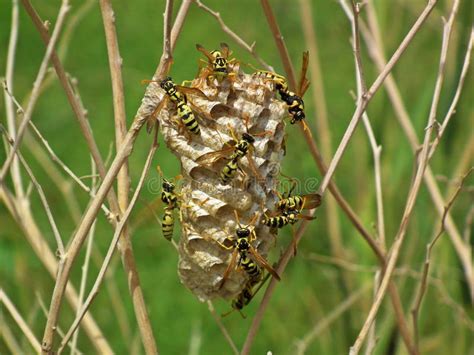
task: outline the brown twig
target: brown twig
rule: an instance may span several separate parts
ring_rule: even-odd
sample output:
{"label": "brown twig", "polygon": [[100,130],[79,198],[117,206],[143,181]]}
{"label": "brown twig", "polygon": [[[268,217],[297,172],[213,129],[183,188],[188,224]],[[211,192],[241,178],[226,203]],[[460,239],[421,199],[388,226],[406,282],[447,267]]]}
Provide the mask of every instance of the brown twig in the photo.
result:
{"label": "brown twig", "polygon": [[63,25],[66,15],[70,8],[68,0],[63,0],[60,8],[58,14],[55,26],[50,40],[46,49],[46,52],[41,63],[37,76],[33,85],[33,90],[22,120],[18,128],[18,131],[15,137],[15,143],[12,149],[9,153],[0,171],[0,183],[3,183],[13,161],[15,155],[20,145],[28,124],[32,117],[33,109],[39,97],[40,92],[39,91],[41,83],[45,77],[48,64]]}
{"label": "brown twig", "polygon": [[426,291],[430,265],[431,253],[436,243],[439,239],[443,233],[445,229],[445,224],[447,213],[454,203],[462,188],[466,179],[472,172],[474,168],[471,168],[463,177],[457,188],[455,192],[445,207],[443,215],[440,224],[438,232],[434,238],[430,241],[426,247],[426,255],[425,260],[422,271],[422,276],[416,296],[414,304],[411,310],[413,325],[414,332],[415,336],[415,343],[417,347],[419,346],[418,327],[418,319],[419,311],[421,306],[422,300]]}
{"label": "brown twig", "polygon": [[[57,323],[59,313],[65,288],[74,260],[78,254],[101,205],[112,185],[118,172],[125,160],[130,154],[139,132],[149,116],[153,111],[157,104],[158,97],[154,93],[156,86],[154,83],[148,86],[144,99],[127,134],[124,139],[120,148],[117,153],[98,190],[96,195],[91,201],[72,239],[68,249],[67,257],[62,260],[60,264],[57,279],[53,293],[47,322],[44,333],[42,346],[43,352],[51,352],[54,336],[54,328]],[[180,32],[190,4],[190,0],[185,0],[182,4],[175,21],[171,35],[171,48],[173,49],[175,45],[173,38],[176,40],[177,36]],[[167,67],[163,61],[160,62],[154,76],[156,78],[163,77],[166,73]]]}
{"label": "brown twig", "polygon": [[[437,0],[431,0],[419,17],[396,51],[385,68],[372,85],[366,94],[357,106],[357,108],[335,155],[325,176],[318,192],[323,194],[328,186],[343,153],[355,129],[360,118],[366,107],[385,79],[415,36],[435,5]],[[253,321],[242,349],[242,354],[248,354],[259,327],[262,318],[274,289],[276,283],[272,279],[264,295]],[[291,256],[292,251],[290,246],[285,252],[280,261],[278,271],[280,275],[284,270]],[[304,220],[295,236],[296,243],[298,243],[307,224]],[[311,141],[310,137],[305,136],[306,141]],[[380,250],[377,246],[373,245],[376,250]],[[301,128],[304,134],[305,129]]]}
{"label": "brown twig", "polygon": [[[123,143],[123,139],[126,133],[126,117],[124,93],[121,66],[122,60],[120,55],[117,36],[115,26],[115,16],[110,0],[101,0],[100,5],[104,25],[108,54],[111,77],[113,98],[116,145],[117,151]],[[140,283],[139,275],[137,270],[128,227],[126,225],[118,244],[118,248],[122,257],[122,261],[125,271],[139,329],[145,349],[148,354],[154,354],[158,352],[157,347],[142,290]],[[130,179],[127,160],[125,161],[117,176],[118,202],[120,210],[120,215],[128,206],[128,196],[130,185]],[[172,7],[169,7],[167,2],[166,12],[169,19],[171,17]],[[169,33],[166,34],[164,43],[168,43],[167,50],[169,52]]]}
{"label": "brown twig", "polygon": [[415,36],[425,21],[436,4],[438,0],[430,0],[425,8],[388,62],[383,71],[378,76],[366,93],[358,103],[350,123],[343,137],[329,166],[328,171],[324,177],[319,190],[321,194],[325,191],[346,148],[365,109],[375,93],[376,93],[382,84]]}
{"label": "brown twig", "polygon": [[274,39],[282,61],[284,69],[288,79],[290,88],[294,89],[297,87],[296,78],[293,66],[291,61],[289,55],[287,48],[282,35],[280,31],[279,27],[268,0],[261,0],[261,5],[265,15]]}
{"label": "brown twig", "polygon": [[[393,77],[390,74],[385,82],[385,86],[390,100],[395,111],[396,116],[409,142],[414,154],[418,154],[420,143],[408,113],[397,85]],[[369,49],[369,54],[381,72],[386,64],[383,53],[383,49],[379,27],[371,0],[367,3],[369,26],[375,37],[372,37],[366,27],[361,25],[361,31]],[[471,259],[470,248],[463,243],[461,236],[449,212],[446,219],[446,230],[464,268],[469,289],[474,301],[474,283],[472,280],[474,273]],[[433,173],[428,165],[424,177],[427,188],[439,214],[441,216],[443,212],[445,203]]]}
{"label": "brown twig", "polygon": [[389,282],[397,261],[415,203],[427,164],[429,160],[429,145],[433,129],[444,76],[444,70],[453,21],[457,13],[459,1],[455,1],[448,21],[445,26],[443,36],[439,67],[433,98],[422,148],[416,173],[412,186],[409,192],[405,208],[400,225],[393,244],[387,266],[378,291],[376,297],[365,322],[354,344],[351,348],[350,354],[357,354],[359,351],[370,327],[375,318],[384,296]]}
{"label": "brown twig", "polygon": [[319,334],[327,328],[335,321],[366,293],[370,288],[370,283],[367,283],[354,292],[336,307],[326,316],[322,319],[301,339],[296,341],[296,345],[297,349],[296,353],[302,355],[306,353],[308,347],[314,340]]}
{"label": "brown twig", "polygon": [[[5,73],[5,85],[13,91],[13,80],[15,61],[18,33],[18,12],[18,0],[12,0],[12,10],[9,42]],[[11,137],[16,137],[16,129],[15,118],[14,101],[12,97],[6,94],[4,98],[5,100],[6,116],[8,132]],[[24,193],[21,175],[18,159],[15,157],[12,163],[11,175],[15,192],[17,198],[22,199],[24,195]]]}
{"label": "brown twig", "polygon": [[39,342],[34,334],[30,328],[9,298],[5,292],[0,288],[0,304],[4,304],[6,309],[7,309],[19,327],[30,343],[34,350],[38,353],[42,350]]}
{"label": "brown twig", "polygon": [[219,315],[217,314],[211,301],[207,301],[208,309],[215,321],[224,336],[224,337],[231,348],[233,353],[237,355],[239,354],[239,352],[232,338],[222,322]]}
{"label": "brown twig", "polygon": [[[18,150],[17,156],[31,180],[32,183],[36,189],[42,203],[56,241],[57,246],[57,250],[61,258],[64,255],[65,251],[64,245],[61,236],[45,194],[43,189],[34,175],[31,169],[24,158]],[[5,136],[10,145],[14,148],[14,141],[8,134],[4,127],[0,123],[0,130]]]}
{"label": "brown twig", "polygon": [[226,25],[221,16],[219,12],[213,11],[212,9],[205,5],[199,0],[193,0],[196,5],[216,18],[220,25],[222,30],[227,34],[240,46],[244,49],[248,51],[265,69],[270,71],[274,71],[273,67],[266,63],[257,53],[255,47],[256,43],[254,41],[250,46],[239,36]]}
{"label": "brown twig", "polygon": [[[85,314],[98,292],[104,278],[117,244],[121,235],[122,231],[126,224],[132,210],[136,202],[152,162],[152,160],[158,146],[156,134],[148,155],[140,178],[131,201],[117,226],[106,256],[100,270],[96,280],[81,310],[63,339],[59,348],[57,349],[59,354],[64,348]],[[146,347],[147,351],[151,348]]]}

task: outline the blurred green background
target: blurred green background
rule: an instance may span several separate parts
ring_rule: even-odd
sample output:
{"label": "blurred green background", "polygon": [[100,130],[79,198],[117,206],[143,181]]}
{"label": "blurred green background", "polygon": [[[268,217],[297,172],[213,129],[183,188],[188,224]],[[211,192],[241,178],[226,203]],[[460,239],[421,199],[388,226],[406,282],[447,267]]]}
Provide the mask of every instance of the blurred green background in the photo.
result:
{"label": "blurred green background", "polygon": [[[252,353],[292,354],[297,351],[296,343],[351,295],[372,282],[378,260],[338,206],[331,214],[335,224],[329,229],[327,203],[319,211],[302,241],[297,258],[291,261],[271,300],[252,349]],[[162,236],[158,222],[149,213],[145,206],[157,197],[157,191],[147,184],[132,215],[132,223],[143,214],[149,219],[133,232],[133,245],[146,302],[160,351],[165,354],[193,353],[196,345],[200,354],[232,353],[207,308],[180,284],[177,274],[177,252]],[[73,1],[58,48],[66,71],[78,81],[79,91],[103,158],[114,153],[114,126],[109,66],[99,6],[96,1]],[[438,282],[428,288],[420,317],[420,345],[422,352],[433,354],[465,354],[474,351],[472,340],[472,308],[462,268],[447,235],[443,236],[434,250],[431,274]],[[350,25],[337,1],[311,1],[328,114],[333,154],[355,109],[350,93],[355,87]],[[113,3],[123,66],[127,118],[130,125],[146,88],[140,82],[154,73],[161,54],[164,1],[122,1]],[[0,206],[0,285],[27,320],[37,337],[41,340],[46,319],[38,304],[40,298],[48,307],[54,282],[31,248],[3,202]],[[382,145],[382,174],[387,242],[391,245],[398,228],[413,174],[414,157],[385,91],[381,89],[370,104],[368,111],[378,143]],[[437,72],[442,34],[442,16],[447,17],[452,2],[441,0],[393,72],[419,139],[423,139]],[[87,147],[62,89],[52,72],[33,113],[33,121],[58,155],[79,176],[91,175],[91,165]],[[102,287],[90,310],[116,353],[143,352],[124,273],[117,254],[107,281]],[[360,124],[336,172],[335,181],[368,230],[375,233],[376,211],[372,154],[365,130]],[[402,250],[395,278],[408,320],[425,254],[425,247],[438,228],[440,220],[426,187],[422,186]],[[254,59],[221,30],[215,19],[192,4],[176,47],[171,74],[176,81],[194,78],[200,53],[194,49],[197,42],[209,49],[216,48],[222,40],[228,43],[240,61],[258,66]],[[473,137],[473,77],[471,68],[456,113],[431,163],[443,195],[453,189],[452,179],[460,176],[459,163]],[[205,0],[205,4],[219,12],[228,26],[250,44],[255,40],[258,53],[281,74],[283,68],[259,2],[249,0],[231,1]],[[345,354],[358,334],[372,302],[370,288],[365,291],[345,312],[323,329],[309,345],[307,354]],[[45,50],[38,34],[24,10],[20,5],[20,22],[14,81],[14,96],[25,106]],[[69,238],[76,228],[73,201],[65,200],[51,174],[44,170],[37,158],[42,146],[29,134],[21,150],[42,185],[63,237]],[[440,121],[449,107],[458,81],[473,19],[473,2],[463,0],[455,24],[438,114]],[[387,56],[394,51],[425,5],[426,1],[399,0],[394,2],[374,0]],[[308,48],[303,34],[299,1],[271,1],[295,68],[299,70],[302,52]],[[282,171],[298,178],[321,177],[298,129],[288,126],[288,151]],[[397,332],[390,301],[387,296],[378,316],[376,354],[405,354],[406,350]],[[247,320],[234,313],[222,320],[238,347],[242,345],[263,292],[244,310]],[[94,256],[88,279],[89,289],[114,232],[100,213],[95,234]],[[3,0],[0,13],[0,75],[4,77],[11,16],[11,1]],[[136,184],[152,138],[141,132],[129,162],[133,188]],[[467,212],[472,204],[472,178],[452,208],[454,220],[461,233],[465,228]],[[55,242],[37,193],[33,189],[31,200],[35,220],[53,250]],[[177,160],[162,143],[154,160],[170,178],[180,173]],[[39,0],[33,3],[41,17],[54,23],[60,2]],[[305,97],[308,122],[317,141],[315,105],[311,86]],[[33,351],[9,315],[3,312],[4,319],[25,352]],[[372,83],[378,73],[363,44],[363,62],[368,84]],[[341,236],[344,259],[334,261],[335,252],[328,237],[331,232]],[[68,303],[64,301],[59,326],[66,330],[75,316]],[[279,238],[278,246],[269,259],[273,262],[291,239],[289,230],[283,230]],[[76,186],[71,185],[80,213],[87,206],[88,196]],[[95,351],[81,328],[77,347],[85,354]],[[79,288],[84,249],[72,272],[73,284]],[[229,302],[218,300],[214,303],[219,314],[230,309]],[[0,122],[6,126],[4,99],[0,103]],[[0,353],[9,353],[5,342],[0,336]],[[2,144],[0,162],[5,160],[5,148]],[[156,172],[151,169],[148,180],[156,179]],[[22,169],[25,188],[30,183]],[[175,1],[175,14],[181,1]],[[61,172],[63,182],[70,180]]]}

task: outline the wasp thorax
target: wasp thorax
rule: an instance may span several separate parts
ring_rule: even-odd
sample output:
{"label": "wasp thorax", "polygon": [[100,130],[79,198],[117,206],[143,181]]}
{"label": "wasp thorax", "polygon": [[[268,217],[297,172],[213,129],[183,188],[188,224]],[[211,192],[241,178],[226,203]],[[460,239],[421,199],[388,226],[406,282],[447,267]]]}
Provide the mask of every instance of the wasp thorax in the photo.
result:
{"label": "wasp thorax", "polygon": [[171,77],[165,77],[160,83],[160,87],[167,92],[168,92],[173,89],[175,89],[175,85],[173,82]]}
{"label": "wasp thorax", "polygon": [[172,183],[166,180],[164,180],[162,184],[162,187],[164,191],[169,192],[173,192],[175,188],[175,185]]}
{"label": "wasp thorax", "polygon": [[[277,170],[283,157],[284,118],[288,116],[288,106],[268,90],[268,79],[250,75],[241,72],[237,64],[229,64],[223,56],[223,51],[211,53],[215,59],[212,64],[225,68],[232,76],[226,76],[218,83],[212,80],[194,80],[191,84],[192,88],[201,90],[204,95],[195,95],[191,92],[186,95],[201,129],[199,136],[185,134],[187,130],[177,123],[177,104],[164,105],[157,116],[166,144],[180,161],[182,178],[179,194],[179,211],[176,215],[176,220],[180,219],[181,233],[179,244],[179,265],[178,270],[181,282],[203,301],[218,297],[233,298],[240,294],[248,284],[250,276],[248,272],[238,272],[239,266],[230,272],[224,285],[219,286],[239,239],[252,239],[251,248],[265,259],[274,242],[276,232],[258,221],[248,228],[236,228],[235,210],[242,220],[249,221],[264,208],[274,209],[279,199],[276,194],[278,178],[273,172]],[[181,87],[173,84],[170,78],[165,78],[148,97],[155,100],[154,108],[168,91],[174,89],[180,94]],[[236,137],[252,145],[252,149],[236,153],[240,146],[235,143]],[[198,158],[224,149],[227,153],[208,160],[203,164]],[[229,169],[229,163],[234,164],[235,174],[223,181],[221,174],[224,169]],[[227,108],[220,111],[218,117],[213,117],[213,108],[217,105]],[[259,132],[268,131],[272,134],[251,136],[248,132]],[[255,239],[250,238],[255,231]]]}
{"label": "wasp thorax", "polygon": [[253,144],[255,142],[255,138],[249,134],[247,133],[243,133],[242,135],[242,139],[251,144]]}

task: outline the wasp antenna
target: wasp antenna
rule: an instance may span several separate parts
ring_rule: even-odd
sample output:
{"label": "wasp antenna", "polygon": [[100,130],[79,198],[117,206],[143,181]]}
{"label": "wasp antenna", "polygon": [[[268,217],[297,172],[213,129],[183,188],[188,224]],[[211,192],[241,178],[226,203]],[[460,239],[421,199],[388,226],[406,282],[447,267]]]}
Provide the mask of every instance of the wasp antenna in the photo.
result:
{"label": "wasp antenna", "polygon": [[256,212],[254,216],[251,221],[250,221],[248,225],[251,226],[249,225],[254,225],[256,220],[258,219],[260,213],[258,212]]}
{"label": "wasp antenna", "polygon": [[157,171],[162,178],[163,178],[163,173],[159,165],[157,165],[156,168]]}
{"label": "wasp antenna", "polygon": [[243,226],[241,225],[237,210],[234,210],[234,214],[237,222],[240,228]]}

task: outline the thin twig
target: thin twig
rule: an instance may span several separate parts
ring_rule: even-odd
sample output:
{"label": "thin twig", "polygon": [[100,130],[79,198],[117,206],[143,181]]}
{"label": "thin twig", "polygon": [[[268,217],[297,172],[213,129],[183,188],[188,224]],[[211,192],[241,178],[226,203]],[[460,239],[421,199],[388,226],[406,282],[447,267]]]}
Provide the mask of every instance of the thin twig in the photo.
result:
{"label": "thin twig", "polygon": [[426,291],[430,265],[431,253],[436,243],[439,239],[443,233],[445,229],[445,222],[447,214],[461,190],[467,177],[471,174],[474,168],[471,168],[463,177],[451,199],[445,207],[443,215],[440,224],[438,232],[432,240],[428,244],[426,247],[426,255],[425,260],[422,271],[422,278],[419,286],[414,304],[411,310],[412,318],[413,322],[413,326],[415,337],[415,343],[418,348],[419,344],[419,339],[418,318],[419,312],[424,295]]}
{"label": "thin twig", "polygon": [[[145,96],[132,124],[123,141],[122,145],[118,151],[98,190],[97,194],[91,201],[69,245],[67,258],[63,259],[60,264],[57,279],[51,300],[51,304],[43,338],[42,346],[43,352],[51,352],[54,336],[54,327],[56,326],[66,284],[74,261],[77,256],[102,203],[111,187],[113,182],[126,158],[130,155],[135,141],[141,129],[149,116],[155,108],[160,97],[156,95],[157,86],[152,83],[147,88]],[[190,4],[190,0],[185,0],[182,4],[175,21],[171,35],[172,42],[170,47],[173,49],[175,44],[174,40],[180,32]],[[162,78],[167,72],[167,68],[164,62],[160,62],[155,72],[154,78]]]}
{"label": "thin twig", "polygon": [[38,353],[42,350],[39,342],[34,334],[30,328],[9,298],[5,292],[0,288],[0,304],[4,304],[6,309],[7,309],[19,327],[30,343],[34,350]]}
{"label": "thin twig", "polygon": [[[31,212],[29,206],[18,202],[4,185],[0,185],[0,198],[5,204],[5,205],[23,233],[38,258],[45,267],[48,273],[52,278],[56,277],[58,266],[57,259],[47,243],[45,238],[42,234]],[[109,354],[113,352],[103,334],[95,321],[91,315],[87,314],[82,323],[82,325],[89,339],[99,353],[105,353]],[[78,308],[78,295],[72,284],[68,284],[65,295],[72,308]]]}
{"label": "thin twig", "polygon": [[266,63],[257,53],[255,48],[256,44],[254,41],[250,46],[239,36],[226,25],[221,16],[219,12],[213,11],[212,9],[205,5],[199,0],[193,0],[196,5],[216,18],[220,25],[222,30],[227,34],[240,46],[245,50],[247,50],[265,69],[273,72],[274,71],[273,67]]}
{"label": "thin twig", "polygon": [[[420,143],[407,110],[405,107],[400,91],[392,75],[389,75],[384,83],[390,100],[395,111],[396,116],[409,142],[414,154],[417,155],[419,151]],[[462,264],[470,290],[473,301],[474,299],[474,273],[471,254],[469,246],[463,242],[460,234],[449,212],[446,219],[446,230]],[[370,29],[374,34],[373,38],[366,27],[361,24],[361,31],[368,48],[369,48],[369,54],[380,72],[387,65],[383,52],[384,51],[382,43],[379,39],[381,38],[379,26],[375,14],[372,3],[370,0],[367,4]],[[445,204],[444,200],[432,171],[428,165],[425,174],[425,183],[439,215],[442,216]]]}
{"label": "thin twig", "polygon": [[[335,155],[326,174],[318,192],[323,194],[329,184],[340,159],[348,143],[365,108],[380,87],[386,77],[390,72],[412,40],[436,4],[436,0],[431,0],[428,4],[398,48],[385,68],[372,85],[363,99],[357,108]],[[276,285],[275,280],[271,280],[255,316],[242,349],[242,354],[248,354],[259,327],[270,298]],[[290,246],[280,259],[279,267],[277,271],[282,274],[291,256],[292,251]],[[296,243],[298,243],[307,225],[307,221],[303,221],[295,236]],[[308,143],[312,140],[306,135],[304,136]],[[306,131],[301,127],[303,133]],[[310,212],[313,214],[314,210]]]}
{"label": "thin twig", "polygon": [[232,350],[233,353],[237,355],[239,354],[239,352],[232,338],[222,322],[219,315],[217,314],[211,301],[207,301],[208,309],[225,338],[227,342],[230,346]]}
{"label": "thin twig", "polygon": [[370,289],[370,283],[367,283],[354,292],[351,293],[351,295],[338,305],[326,316],[322,319],[301,339],[296,341],[297,353],[302,355],[306,353],[307,349],[317,336],[334,322],[356,302]]}
{"label": "thin twig", "polygon": [[[63,257],[65,250],[61,235],[58,228],[53,215],[45,194],[43,189],[34,175],[33,172],[20,152],[18,150],[17,156],[31,180],[38,193],[52,230],[54,236],[56,241],[59,257]],[[0,130],[5,136],[10,145],[13,147],[15,142],[8,134],[4,127],[0,123]]]}
{"label": "thin twig", "polygon": [[430,0],[425,8],[388,62],[383,71],[378,76],[366,93],[360,100],[343,137],[329,166],[328,171],[324,177],[319,190],[321,194],[325,191],[346,148],[365,109],[375,93],[376,93],[382,84],[411,42],[416,35],[436,4],[438,0]]}
{"label": "thin twig", "polygon": [[[86,286],[91,254],[95,233],[95,222],[90,230],[86,248],[86,252],[83,263],[81,272],[81,280],[79,292],[79,303],[77,308],[76,315],[77,316],[83,304],[85,289]],[[73,338],[71,342],[71,355],[75,355],[74,354],[77,348],[77,341],[79,333],[79,328],[73,333]],[[96,174],[96,166],[92,158],[91,161],[91,174]],[[92,192],[95,193],[97,184],[97,179],[93,179],[91,189]]]}
{"label": "thin twig", "polygon": [[156,134],[154,140],[149,152],[142,172],[134,194],[127,209],[124,213],[119,223],[118,223],[107,253],[96,280],[84,304],[61,343],[60,347],[58,349],[58,354],[62,351],[82,319],[98,292],[101,285],[110,262],[123,229],[125,226],[132,210],[136,202],[152,162],[152,160],[158,146],[157,143]]}
{"label": "thin twig", "polygon": [[[13,91],[13,87],[14,79],[13,81],[14,72],[16,51],[18,35],[19,22],[18,15],[18,0],[12,0],[12,10],[10,32],[6,65],[5,85]],[[16,137],[16,128],[15,117],[14,102],[10,95],[4,95],[5,103],[7,126],[9,135],[14,138]],[[17,198],[22,199],[24,195],[23,186],[18,159],[14,158],[12,165],[11,174],[14,187]]]}
{"label": "thin twig", "polygon": [[21,143],[29,121],[31,121],[33,109],[39,97],[39,93],[40,86],[46,74],[47,67],[55,45],[57,41],[65,19],[65,17],[70,8],[68,0],[63,0],[60,8],[52,35],[47,47],[46,52],[41,63],[37,76],[33,85],[33,90],[22,120],[19,126],[14,145],[2,167],[0,171],[0,183],[4,183],[5,177],[9,170],[14,157]]}
{"label": "thin twig", "polygon": [[[126,134],[126,116],[124,92],[121,68],[122,59],[120,55],[118,41],[115,26],[115,17],[111,2],[110,0],[101,0],[100,5],[104,25],[108,54],[111,77],[113,98],[115,130],[116,144],[116,148],[118,151]],[[137,321],[145,350],[149,354],[154,354],[158,352],[151,324],[145,302],[136,265],[129,232],[126,225],[118,244],[127,278]],[[127,161],[125,161],[117,176],[117,186],[119,210],[120,215],[128,206],[128,195],[130,187],[130,179],[128,165]],[[168,1],[167,3],[166,13],[170,12],[167,18],[171,18],[172,7],[168,10]],[[169,31],[165,36],[165,43],[167,40],[169,52]]]}
{"label": "thin twig", "polygon": [[284,69],[288,79],[290,88],[294,90],[297,86],[295,74],[293,66],[291,60],[290,60],[288,51],[282,35],[280,31],[279,27],[268,0],[261,0],[261,5],[265,15],[267,19],[267,22],[273,35],[277,48],[280,54],[280,58],[282,59]]}
{"label": "thin twig", "polygon": [[458,84],[451,104],[439,128],[436,136],[434,140],[431,145],[431,148],[429,157],[430,160],[443,135],[445,131],[450,120],[454,114],[463,88],[465,80],[470,64],[470,59],[473,46],[474,42],[474,25],[471,29],[471,32],[465,56],[463,65],[458,82]]}
{"label": "thin twig", "polygon": [[448,47],[449,46],[452,24],[457,13],[459,1],[455,1],[452,8],[449,19],[444,28],[443,39],[440,58],[438,74],[434,91],[432,103],[419,160],[417,171],[411,188],[409,192],[405,208],[397,234],[396,234],[394,243],[391,249],[390,255],[381,284],[366,320],[353,346],[351,347],[350,354],[358,354],[369,329],[378,312],[397,261],[415,203],[429,158],[429,145],[433,129],[443,81],[444,77],[444,71]]}

